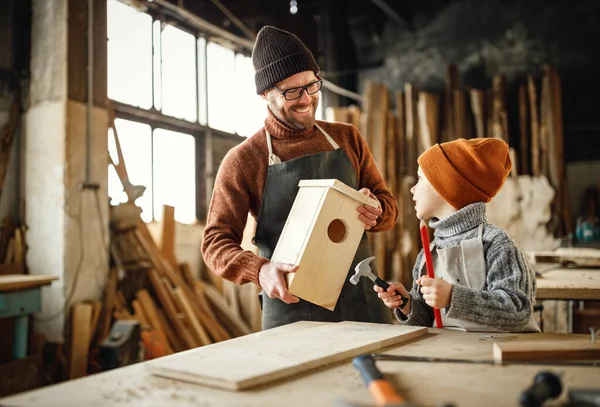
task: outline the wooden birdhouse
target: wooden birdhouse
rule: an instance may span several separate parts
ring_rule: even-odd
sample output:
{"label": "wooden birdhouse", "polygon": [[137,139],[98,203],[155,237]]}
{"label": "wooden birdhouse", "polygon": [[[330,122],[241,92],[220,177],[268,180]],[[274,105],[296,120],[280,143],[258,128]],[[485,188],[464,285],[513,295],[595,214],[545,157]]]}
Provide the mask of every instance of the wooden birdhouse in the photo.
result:
{"label": "wooden birdhouse", "polygon": [[364,225],[358,218],[357,207],[363,205],[378,206],[378,202],[335,179],[318,179],[299,181],[299,190],[271,259],[272,262],[283,262],[300,266],[297,271],[286,275],[289,291],[294,295],[330,310],[334,309],[355,255],[364,231]]}

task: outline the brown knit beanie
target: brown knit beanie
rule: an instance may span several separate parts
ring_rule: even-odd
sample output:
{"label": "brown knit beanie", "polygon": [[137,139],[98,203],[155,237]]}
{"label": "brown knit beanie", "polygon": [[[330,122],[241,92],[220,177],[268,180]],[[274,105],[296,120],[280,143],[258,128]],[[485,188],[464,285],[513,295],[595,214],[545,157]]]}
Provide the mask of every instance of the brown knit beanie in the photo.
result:
{"label": "brown knit beanie", "polygon": [[489,202],[501,188],[511,170],[512,165],[509,154],[509,147],[504,140],[489,138],[461,139],[432,146],[418,158],[419,165],[428,180],[435,190],[454,208],[459,209],[476,202]]}
{"label": "brown knit beanie", "polygon": [[252,53],[252,59],[255,70],[255,81],[257,94],[261,93],[288,77],[304,71],[312,71],[317,75],[320,69],[312,53],[297,36],[289,32],[270,26],[264,26],[257,35],[256,41]]}

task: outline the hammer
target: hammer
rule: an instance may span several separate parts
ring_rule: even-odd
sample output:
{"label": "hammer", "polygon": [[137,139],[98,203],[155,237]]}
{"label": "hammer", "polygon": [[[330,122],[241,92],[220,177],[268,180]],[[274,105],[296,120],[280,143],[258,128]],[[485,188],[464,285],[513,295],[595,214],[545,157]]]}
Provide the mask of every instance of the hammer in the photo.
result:
{"label": "hammer", "polygon": [[[376,257],[372,256],[361,261],[355,268],[355,274],[349,279],[352,284],[356,285],[359,281],[361,276],[367,277],[373,281],[376,285],[380,287],[386,291],[389,287],[388,283],[381,279],[373,273],[370,266],[370,262]],[[395,293],[401,297],[402,302],[399,309],[403,309],[408,302],[408,298],[405,297],[396,290],[395,289]]]}

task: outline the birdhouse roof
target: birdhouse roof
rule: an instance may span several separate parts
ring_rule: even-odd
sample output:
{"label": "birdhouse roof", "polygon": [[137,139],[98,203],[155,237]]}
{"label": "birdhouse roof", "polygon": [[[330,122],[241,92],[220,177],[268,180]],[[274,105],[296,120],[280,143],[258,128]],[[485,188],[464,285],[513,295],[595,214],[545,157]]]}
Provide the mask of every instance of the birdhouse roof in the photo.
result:
{"label": "birdhouse roof", "polygon": [[376,208],[379,206],[377,201],[350,187],[337,179],[315,179],[311,180],[302,180],[298,183],[300,188],[307,187],[311,187],[332,188],[346,196],[360,203]]}

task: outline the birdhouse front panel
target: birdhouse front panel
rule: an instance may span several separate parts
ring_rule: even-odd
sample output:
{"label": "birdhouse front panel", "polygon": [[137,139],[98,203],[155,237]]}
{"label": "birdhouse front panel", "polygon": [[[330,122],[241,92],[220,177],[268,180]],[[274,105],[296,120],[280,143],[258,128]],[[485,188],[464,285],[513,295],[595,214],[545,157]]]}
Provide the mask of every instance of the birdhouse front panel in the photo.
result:
{"label": "birdhouse front panel", "polygon": [[337,180],[306,180],[299,183],[300,189],[289,215],[271,260],[295,264],[299,266],[298,271],[287,275],[288,289],[294,295],[330,310],[334,309],[364,231],[364,225],[358,218],[357,207],[366,203],[376,207],[378,203]]}

